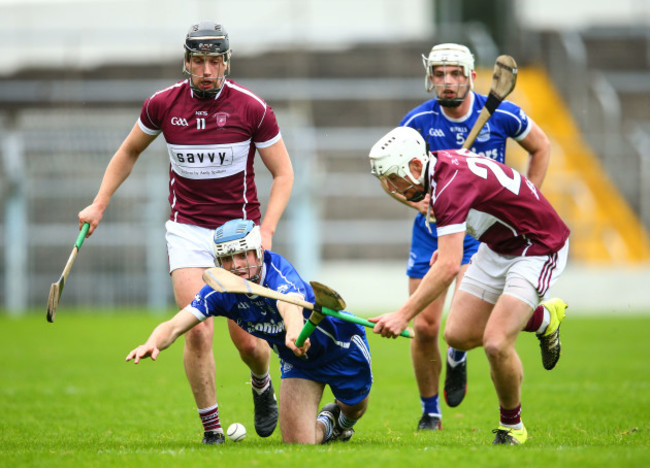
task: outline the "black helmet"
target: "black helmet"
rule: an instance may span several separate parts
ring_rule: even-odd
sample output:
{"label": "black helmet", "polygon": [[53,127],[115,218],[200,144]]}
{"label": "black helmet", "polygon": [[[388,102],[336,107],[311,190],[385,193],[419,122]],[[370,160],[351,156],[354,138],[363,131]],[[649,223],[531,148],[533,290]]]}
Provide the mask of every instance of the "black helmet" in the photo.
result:
{"label": "black helmet", "polygon": [[[229,44],[228,33],[222,25],[212,21],[202,21],[191,26],[186,36],[184,47],[185,51],[185,59],[183,71],[191,77],[191,70],[188,69],[187,63],[191,61],[193,55],[212,56],[223,56],[224,63],[227,63],[227,67],[224,77],[229,75],[230,65],[229,61],[231,53]],[[221,87],[209,90],[200,89],[195,86],[190,78],[190,83],[195,94],[199,97],[210,97],[215,95],[220,91]]]}
{"label": "black helmet", "polygon": [[227,55],[230,51],[228,35],[224,27],[217,23],[210,21],[202,21],[202,22],[192,25],[186,36],[185,45],[186,54],[197,53],[212,55]]}

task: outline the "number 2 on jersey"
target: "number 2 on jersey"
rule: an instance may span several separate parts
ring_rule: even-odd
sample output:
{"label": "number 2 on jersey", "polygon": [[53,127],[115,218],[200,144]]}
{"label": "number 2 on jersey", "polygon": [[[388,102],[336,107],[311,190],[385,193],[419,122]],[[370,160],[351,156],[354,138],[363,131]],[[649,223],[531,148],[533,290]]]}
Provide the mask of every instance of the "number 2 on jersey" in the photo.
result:
{"label": "number 2 on jersey", "polygon": [[487,179],[488,173],[488,169],[494,174],[498,181],[502,186],[516,195],[519,194],[521,183],[521,176],[517,171],[513,170],[513,174],[510,178],[497,163],[493,160],[481,157],[470,157],[466,159],[468,167],[474,174],[484,179]]}

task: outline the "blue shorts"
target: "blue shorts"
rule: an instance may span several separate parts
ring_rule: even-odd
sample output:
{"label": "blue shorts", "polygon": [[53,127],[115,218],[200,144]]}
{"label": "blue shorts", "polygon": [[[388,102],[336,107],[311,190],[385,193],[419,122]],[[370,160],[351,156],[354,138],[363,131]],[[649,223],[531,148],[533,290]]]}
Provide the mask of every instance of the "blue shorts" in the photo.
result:
{"label": "blue shorts", "polygon": [[301,369],[283,360],[280,360],[281,378],[299,378],[314,381],[328,385],[336,399],[347,405],[354,405],[360,402],[368,396],[373,381],[370,352],[366,338],[358,335],[353,337],[349,351],[343,358],[335,360],[312,369]]}
{"label": "blue shorts", "polygon": [[[430,268],[429,263],[434,251],[438,249],[438,240],[435,223],[430,223],[432,234],[427,228],[427,223],[425,220],[425,216],[420,213],[415,217],[412,233],[412,240],[407,267],[407,276],[411,278],[423,278]],[[464,238],[464,253],[461,265],[467,264],[478,248],[481,243],[469,234]]]}

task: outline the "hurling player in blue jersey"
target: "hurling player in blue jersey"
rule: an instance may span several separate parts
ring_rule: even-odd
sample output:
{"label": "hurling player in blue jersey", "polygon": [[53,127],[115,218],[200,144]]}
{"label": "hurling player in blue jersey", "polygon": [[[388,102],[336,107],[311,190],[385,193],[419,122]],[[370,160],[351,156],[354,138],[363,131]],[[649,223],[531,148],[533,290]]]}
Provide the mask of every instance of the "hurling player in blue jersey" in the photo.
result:
{"label": "hurling player in blue jersey", "polygon": [[[191,303],[171,319],[157,326],[146,343],[131,351],[125,360],[137,363],[143,358],[149,357],[154,360],[181,335],[212,315],[230,318],[247,332],[268,342],[280,359],[282,381],[279,400],[279,419],[283,442],[290,443],[316,444],[337,440],[348,441],[354,433],[353,426],[366,410],[372,381],[371,359],[364,328],[357,324],[326,316],[302,347],[296,347],[295,343],[310,312],[292,304],[263,297],[240,294],[218,293],[206,284]],[[259,227],[249,220],[238,219],[227,222],[214,232],[214,248],[218,266],[265,287],[314,303],[314,294],[310,284],[302,279],[291,264],[280,255],[262,248]],[[329,384],[336,402],[326,404],[319,413],[318,409],[325,386]],[[220,439],[223,444],[223,430],[219,427]]]}
{"label": "hurling player in blue jersey", "polygon": [[[425,85],[427,92],[434,92],[435,98],[425,102],[409,112],[399,124],[417,129],[432,150],[461,148],[488,97],[472,91],[476,75],[473,56],[466,46],[447,43],[434,46],[428,57],[422,56],[426,72]],[[505,164],[506,140],[512,138],[529,153],[529,163],[526,175],[539,189],[546,173],[550,157],[550,142],[542,130],[515,103],[504,101],[480,132],[471,151]],[[441,414],[438,392],[442,363],[438,341],[438,337],[445,297],[444,293],[414,319],[415,338],[411,345],[412,360],[423,410],[418,426],[419,431],[441,429]],[[438,247],[434,213],[427,214],[429,196],[419,202],[408,202],[398,194],[390,193],[395,198],[419,211],[414,221],[411,247],[407,268],[410,295],[414,292],[429,269],[431,257]],[[449,406],[454,407],[460,404],[465,395],[467,386],[466,353],[449,347],[446,361],[445,398]],[[464,253],[461,269],[456,282],[458,286],[471,258],[480,243],[468,234],[464,242]]]}

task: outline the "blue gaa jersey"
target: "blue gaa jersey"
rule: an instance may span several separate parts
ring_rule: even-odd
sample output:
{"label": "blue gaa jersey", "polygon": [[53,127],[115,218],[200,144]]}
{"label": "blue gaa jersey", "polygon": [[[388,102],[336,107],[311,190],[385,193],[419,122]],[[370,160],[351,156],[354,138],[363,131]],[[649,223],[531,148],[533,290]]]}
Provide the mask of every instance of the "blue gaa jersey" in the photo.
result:
{"label": "blue gaa jersey", "polygon": [[[470,92],[471,110],[467,115],[459,119],[450,119],[443,114],[441,107],[435,98],[418,106],[408,113],[401,122],[400,126],[412,127],[420,133],[427,142],[431,151],[435,151],[443,149],[457,149],[461,148],[487,100],[487,96]],[[479,133],[471,150],[477,154],[504,163],[505,159],[506,139],[510,138],[519,141],[527,136],[531,128],[531,123],[524,111],[517,105],[509,101],[503,101]]]}
{"label": "blue gaa jersey", "polygon": [[[201,322],[210,316],[223,316],[231,319],[247,332],[268,342],[282,360],[293,365],[297,368],[313,369],[336,360],[347,354],[354,336],[356,342],[360,341],[358,337],[365,337],[365,331],[362,326],[335,318],[326,316],[310,336],[311,346],[305,358],[298,358],[285,344],[285,329],[283,320],[277,308],[277,300],[258,296],[250,296],[243,294],[219,293],[206,285],[196,296],[189,309]],[[310,284],[302,279],[290,262],[280,255],[270,251],[265,251],[261,284],[266,287],[285,294],[296,294],[308,302],[314,302],[314,294]],[[304,308],[303,313],[305,318],[309,317],[311,311]]]}

